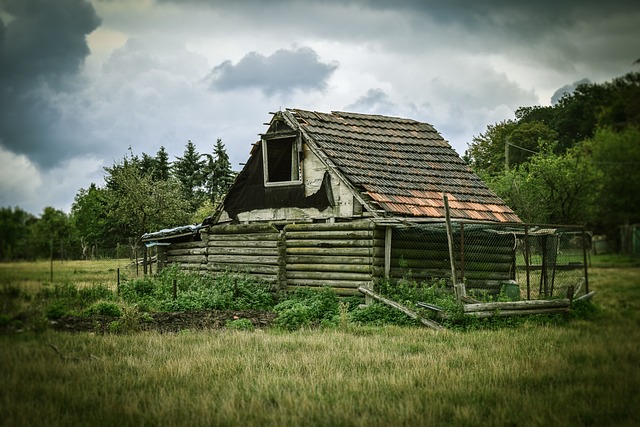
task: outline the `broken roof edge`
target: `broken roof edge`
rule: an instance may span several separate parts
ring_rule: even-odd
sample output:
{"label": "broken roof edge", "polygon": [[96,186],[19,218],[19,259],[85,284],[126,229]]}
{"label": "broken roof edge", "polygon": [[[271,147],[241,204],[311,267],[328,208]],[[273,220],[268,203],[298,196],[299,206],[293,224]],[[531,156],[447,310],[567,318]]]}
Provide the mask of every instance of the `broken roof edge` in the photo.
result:
{"label": "broken roof edge", "polygon": [[195,235],[199,230],[207,226],[203,224],[193,224],[191,225],[185,225],[167,229],[163,229],[155,232],[147,233],[143,234],[141,238],[142,242],[147,242],[179,237],[191,235]]}

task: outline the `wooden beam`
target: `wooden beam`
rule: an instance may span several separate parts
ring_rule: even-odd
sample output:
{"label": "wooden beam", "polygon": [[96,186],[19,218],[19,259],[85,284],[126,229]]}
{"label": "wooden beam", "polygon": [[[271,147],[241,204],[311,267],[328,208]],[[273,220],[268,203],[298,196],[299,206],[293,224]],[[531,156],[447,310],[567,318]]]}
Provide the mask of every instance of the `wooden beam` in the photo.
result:
{"label": "wooden beam", "polygon": [[387,280],[390,276],[391,264],[391,258],[392,240],[393,230],[391,226],[387,226],[385,230],[385,235],[384,258],[384,276]]}
{"label": "wooden beam", "polygon": [[526,310],[542,308],[564,308],[569,307],[570,303],[569,299],[558,299],[554,300],[531,300],[507,302],[498,302],[484,303],[466,304],[463,308],[465,313],[482,311],[503,310]]}
{"label": "wooden beam", "polygon": [[447,194],[444,191],[442,194],[444,205],[445,217],[450,260],[451,268],[451,275],[452,281],[458,300],[467,295],[465,287],[464,282],[457,284],[457,276],[455,264],[455,258],[453,246],[453,233],[451,224],[448,200]]}
{"label": "wooden beam", "polygon": [[363,287],[359,287],[358,291],[374,299],[401,311],[410,317],[419,321],[424,325],[431,328],[436,330],[440,330],[444,329],[442,326],[435,322],[421,317],[419,315],[408,308],[394,301],[388,299],[368,289]]}

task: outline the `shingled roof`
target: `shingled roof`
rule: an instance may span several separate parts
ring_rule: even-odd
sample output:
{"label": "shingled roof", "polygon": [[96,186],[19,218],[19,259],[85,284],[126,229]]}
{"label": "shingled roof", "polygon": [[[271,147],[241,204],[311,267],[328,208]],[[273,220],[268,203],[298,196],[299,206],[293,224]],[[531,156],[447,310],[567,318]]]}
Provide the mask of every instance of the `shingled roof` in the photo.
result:
{"label": "shingled roof", "polygon": [[413,120],[393,117],[342,112],[322,113],[289,108],[286,115],[303,134],[310,144],[314,145],[340,174],[359,192],[369,205],[377,206],[388,214],[407,217],[444,218],[443,191],[448,194],[450,214],[453,218],[507,222],[521,222],[512,210],[479,178],[431,125]]}

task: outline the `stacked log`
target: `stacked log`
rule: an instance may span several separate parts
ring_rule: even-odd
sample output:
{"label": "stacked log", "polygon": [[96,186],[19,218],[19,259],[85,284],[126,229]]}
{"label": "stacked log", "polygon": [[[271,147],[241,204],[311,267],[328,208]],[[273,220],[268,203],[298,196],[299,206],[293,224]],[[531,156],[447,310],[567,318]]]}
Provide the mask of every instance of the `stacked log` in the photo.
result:
{"label": "stacked log", "polygon": [[166,259],[167,263],[171,263],[178,264],[181,270],[190,271],[202,271],[206,270],[207,258],[207,250],[206,243],[202,241],[192,241],[194,242],[174,243],[170,245],[166,252]]}
{"label": "stacked log", "polygon": [[273,224],[250,224],[246,225],[227,225],[210,227],[206,238],[207,242],[207,270],[213,273],[229,271],[246,273],[266,282],[277,284],[280,278],[281,265],[279,256],[279,252],[282,244],[280,231]]}
{"label": "stacked log", "polygon": [[482,318],[498,316],[502,317],[507,316],[541,314],[550,314],[568,312],[570,308],[570,299],[557,299],[555,300],[533,300],[509,302],[476,303],[472,304],[465,304],[463,308],[466,315]]}
{"label": "stacked log", "polygon": [[370,287],[374,276],[379,277],[383,274],[384,264],[384,230],[376,229],[371,221],[360,221],[345,223],[319,223],[289,224],[284,228],[286,245],[285,256],[285,269],[286,289],[292,290],[298,287],[307,287],[316,288],[330,285],[340,296],[359,295],[358,287]]}

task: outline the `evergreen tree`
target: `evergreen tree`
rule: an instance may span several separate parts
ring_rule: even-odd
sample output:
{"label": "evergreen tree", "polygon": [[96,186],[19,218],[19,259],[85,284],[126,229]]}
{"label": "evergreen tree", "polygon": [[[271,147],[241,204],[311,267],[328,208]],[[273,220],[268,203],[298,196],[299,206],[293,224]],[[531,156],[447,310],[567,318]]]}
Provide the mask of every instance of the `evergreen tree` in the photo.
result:
{"label": "evergreen tree", "polygon": [[171,166],[169,160],[169,156],[164,146],[161,146],[157,152],[155,158],[155,167],[153,175],[154,180],[165,180],[169,179],[170,175],[170,170]]}
{"label": "evergreen tree", "polygon": [[173,176],[179,181],[183,198],[188,201],[190,208],[190,213],[193,213],[201,204],[205,200],[206,196],[204,188],[205,178],[205,168],[206,162],[197,151],[195,145],[189,140],[185,147],[184,153],[182,157],[177,157],[172,167]]}
{"label": "evergreen tree", "polygon": [[235,176],[232,170],[229,158],[222,140],[218,138],[215,145],[213,155],[207,155],[206,178],[206,186],[208,199],[214,207],[226,193],[233,182]]}

